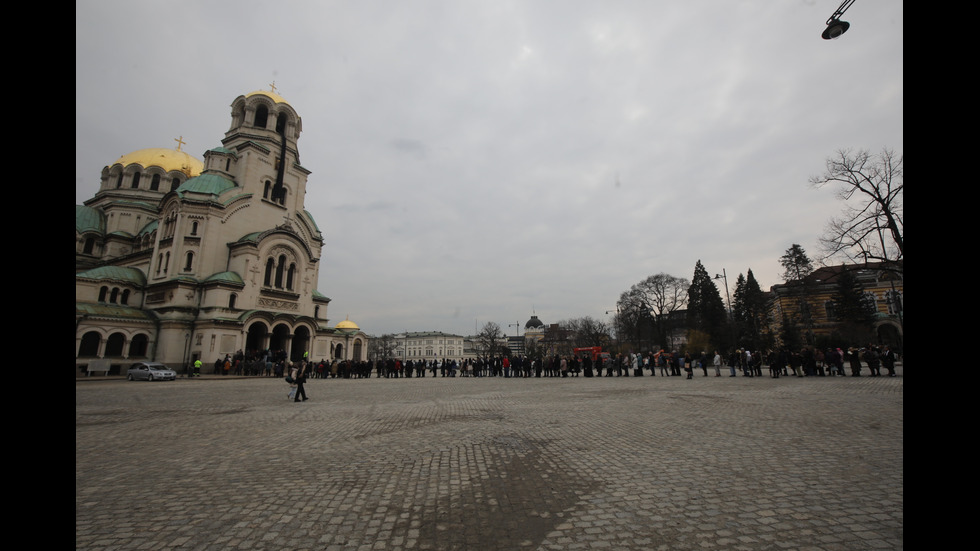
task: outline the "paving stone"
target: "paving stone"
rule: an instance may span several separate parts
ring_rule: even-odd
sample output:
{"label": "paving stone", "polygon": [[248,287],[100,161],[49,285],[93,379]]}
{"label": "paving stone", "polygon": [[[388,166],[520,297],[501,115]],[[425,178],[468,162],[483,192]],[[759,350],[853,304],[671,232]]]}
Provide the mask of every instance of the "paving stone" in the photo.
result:
{"label": "paving stone", "polygon": [[309,402],[287,402],[282,379],[217,377],[149,383],[105,379],[76,381],[76,549],[421,550],[771,550],[903,549],[903,372],[898,377],[722,378],[647,377],[507,379],[503,378],[319,379],[307,383]]}

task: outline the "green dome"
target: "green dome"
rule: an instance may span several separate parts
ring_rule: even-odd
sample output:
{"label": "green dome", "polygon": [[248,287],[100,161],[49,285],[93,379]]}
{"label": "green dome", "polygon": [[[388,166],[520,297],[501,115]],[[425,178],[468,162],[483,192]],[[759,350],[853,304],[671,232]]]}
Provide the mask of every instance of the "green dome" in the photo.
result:
{"label": "green dome", "polygon": [[207,194],[219,196],[228,190],[237,187],[234,182],[222,176],[214,174],[202,174],[202,175],[189,179],[178,187],[177,193],[181,195],[188,192],[192,193]]}
{"label": "green dome", "polygon": [[102,235],[105,231],[105,216],[103,212],[97,209],[82,205],[76,205],[76,232],[80,233],[91,232],[96,232]]}
{"label": "green dome", "polygon": [[106,280],[123,282],[132,284],[136,286],[143,286],[147,280],[145,274],[137,268],[113,266],[103,266],[76,274],[76,278],[98,280]]}

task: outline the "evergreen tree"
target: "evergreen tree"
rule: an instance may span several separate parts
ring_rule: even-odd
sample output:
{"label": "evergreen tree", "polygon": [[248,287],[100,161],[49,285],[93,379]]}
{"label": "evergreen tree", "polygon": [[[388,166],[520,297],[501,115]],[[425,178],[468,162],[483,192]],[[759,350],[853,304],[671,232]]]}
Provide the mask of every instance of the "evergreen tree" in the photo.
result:
{"label": "evergreen tree", "polygon": [[845,269],[838,275],[836,289],[832,298],[835,321],[839,322],[837,330],[843,341],[851,345],[861,345],[871,340],[873,333],[872,329],[875,316],[875,306],[872,298],[865,293],[861,284],[852,271]]}
{"label": "evergreen tree", "polygon": [[743,297],[745,312],[746,331],[753,349],[759,350],[767,347],[766,336],[768,332],[768,301],[766,295],[762,290],[751,269],[748,269],[745,280]]}
{"label": "evergreen tree", "polygon": [[868,295],[866,295],[862,286],[851,270],[845,269],[837,276],[837,288],[833,298],[835,314],[838,321],[844,321],[870,325],[874,320],[875,311],[874,304]]}
{"label": "evergreen tree", "polygon": [[687,316],[689,329],[699,331],[708,335],[712,344],[716,347],[723,348],[726,322],[726,310],[719,291],[713,280],[699,260],[696,264],[693,278],[688,291]]}
{"label": "evergreen tree", "polygon": [[784,269],[783,278],[788,283],[802,281],[814,271],[813,264],[802,247],[797,244],[793,244],[784,254],[780,259],[780,263]]}
{"label": "evergreen tree", "polygon": [[794,243],[779,260],[784,269],[783,277],[787,284],[793,287],[798,299],[798,307],[797,318],[806,329],[806,344],[813,344],[813,322],[809,304],[809,291],[807,278],[811,275],[814,269],[813,264],[802,247]]}
{"label": "evergreen tree", "polygon": [[753,350],[762,350],[772,345],[767,338],[769,326],[768,319],[768,307],[766,294],[762,290],[751,269],[748,269],[747,276],[739,274],[736,283],[733,302],[733,318],[736,324],[737,346],[742,347],[747,347]]}
{"label": "evergreen tree", "polygon": [[735,288],[733,294],[732,317],[735,324],[736,341],[735,345],[739,347],[745,346],[746,327],[748,323],[749,316],[746,295],[746,278],[740,273],[736,279]]}

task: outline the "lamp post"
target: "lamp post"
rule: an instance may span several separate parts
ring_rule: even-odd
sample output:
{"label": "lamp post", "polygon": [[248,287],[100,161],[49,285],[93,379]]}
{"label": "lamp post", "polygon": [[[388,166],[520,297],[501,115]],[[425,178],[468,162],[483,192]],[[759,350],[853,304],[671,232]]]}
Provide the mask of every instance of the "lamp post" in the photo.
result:
{"label": "lamp post", "polygon": [[732,338],[732,346],[737,346],[737,337],[733,314],[727,279],[727,273],[724,267],[722,274],[716,274],[713,279],[723,279],[724,281],[726,292],[726,297],[728,304],[728,311],[729,323],[731,328]]}
{"label": "lamp post", "polygon": [[826,23],[827,27],[822,34],[822,38],[826,40],[835,39],[842,35],[848,30],[850,25],[848,22],[840,20],[844,13],[854,2],[854,0],[843,0],[837,10],[828,19]]}
{"label": "lamp post", "polygon": [[[614,315],[613,319],[608,327],[613,332],[613,336],[606,335],[609,346],[610,352],[615,344],[615,350],[622,351],[623,339],[620,338],[622,333],[620,325],[622,321],[620,314],[620,308],[618,303],[614,310],[606,310],[604,315],[608,316],[612,312]],[[626,342],[630,342],[628,339]]]}
{"label": "lamp post", "polygon": [[723,279],[725,283],[726,293],[726,298],[728,303],[728,307],[729,317],[731,318],[732,315],[731,304],[727,279],[727,273],[723,267],[723,274],[716,274],[713,279]]}
{"label": "lamp post", "polygon": [[514,324],[508,324],[508,328],[511,327],[516,327],[516,337],[519,338],[515,341],[515,345],[519,348],[515,351],[519,357],[524,355],[524,348],[523,343],[519,340],[520,334],[520,328],[521,326],[519,321]]}

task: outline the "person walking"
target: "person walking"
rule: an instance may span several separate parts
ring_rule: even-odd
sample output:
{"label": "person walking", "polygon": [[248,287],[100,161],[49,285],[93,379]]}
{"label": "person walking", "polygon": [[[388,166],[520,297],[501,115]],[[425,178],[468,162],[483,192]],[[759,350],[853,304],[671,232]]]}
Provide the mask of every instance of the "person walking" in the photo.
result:
{"label": "person walking", "polygon": [[300,397],[302,394],[302,401],[306,401],[308,398],[306,394],[304,385],[306,381],[307,371],[307,362],[301,361],[299,369],[294,368],[295,374],[293,377],[296,387],[294,402],[301,402]]}
{"label": "person walking", "polygon": [[714,370],[715,368],[716,377],[720,377],[721,375],[720,371],[722,362],[722,358],[719,352],[716,350],[713,360]]}
{"label": "person walking", "polygon": [[880,355],[880,360],[888,372],[888,376],[892,377],[896,377],[895,368],[896,357],[894,353],[887,344],[885,345]]}

